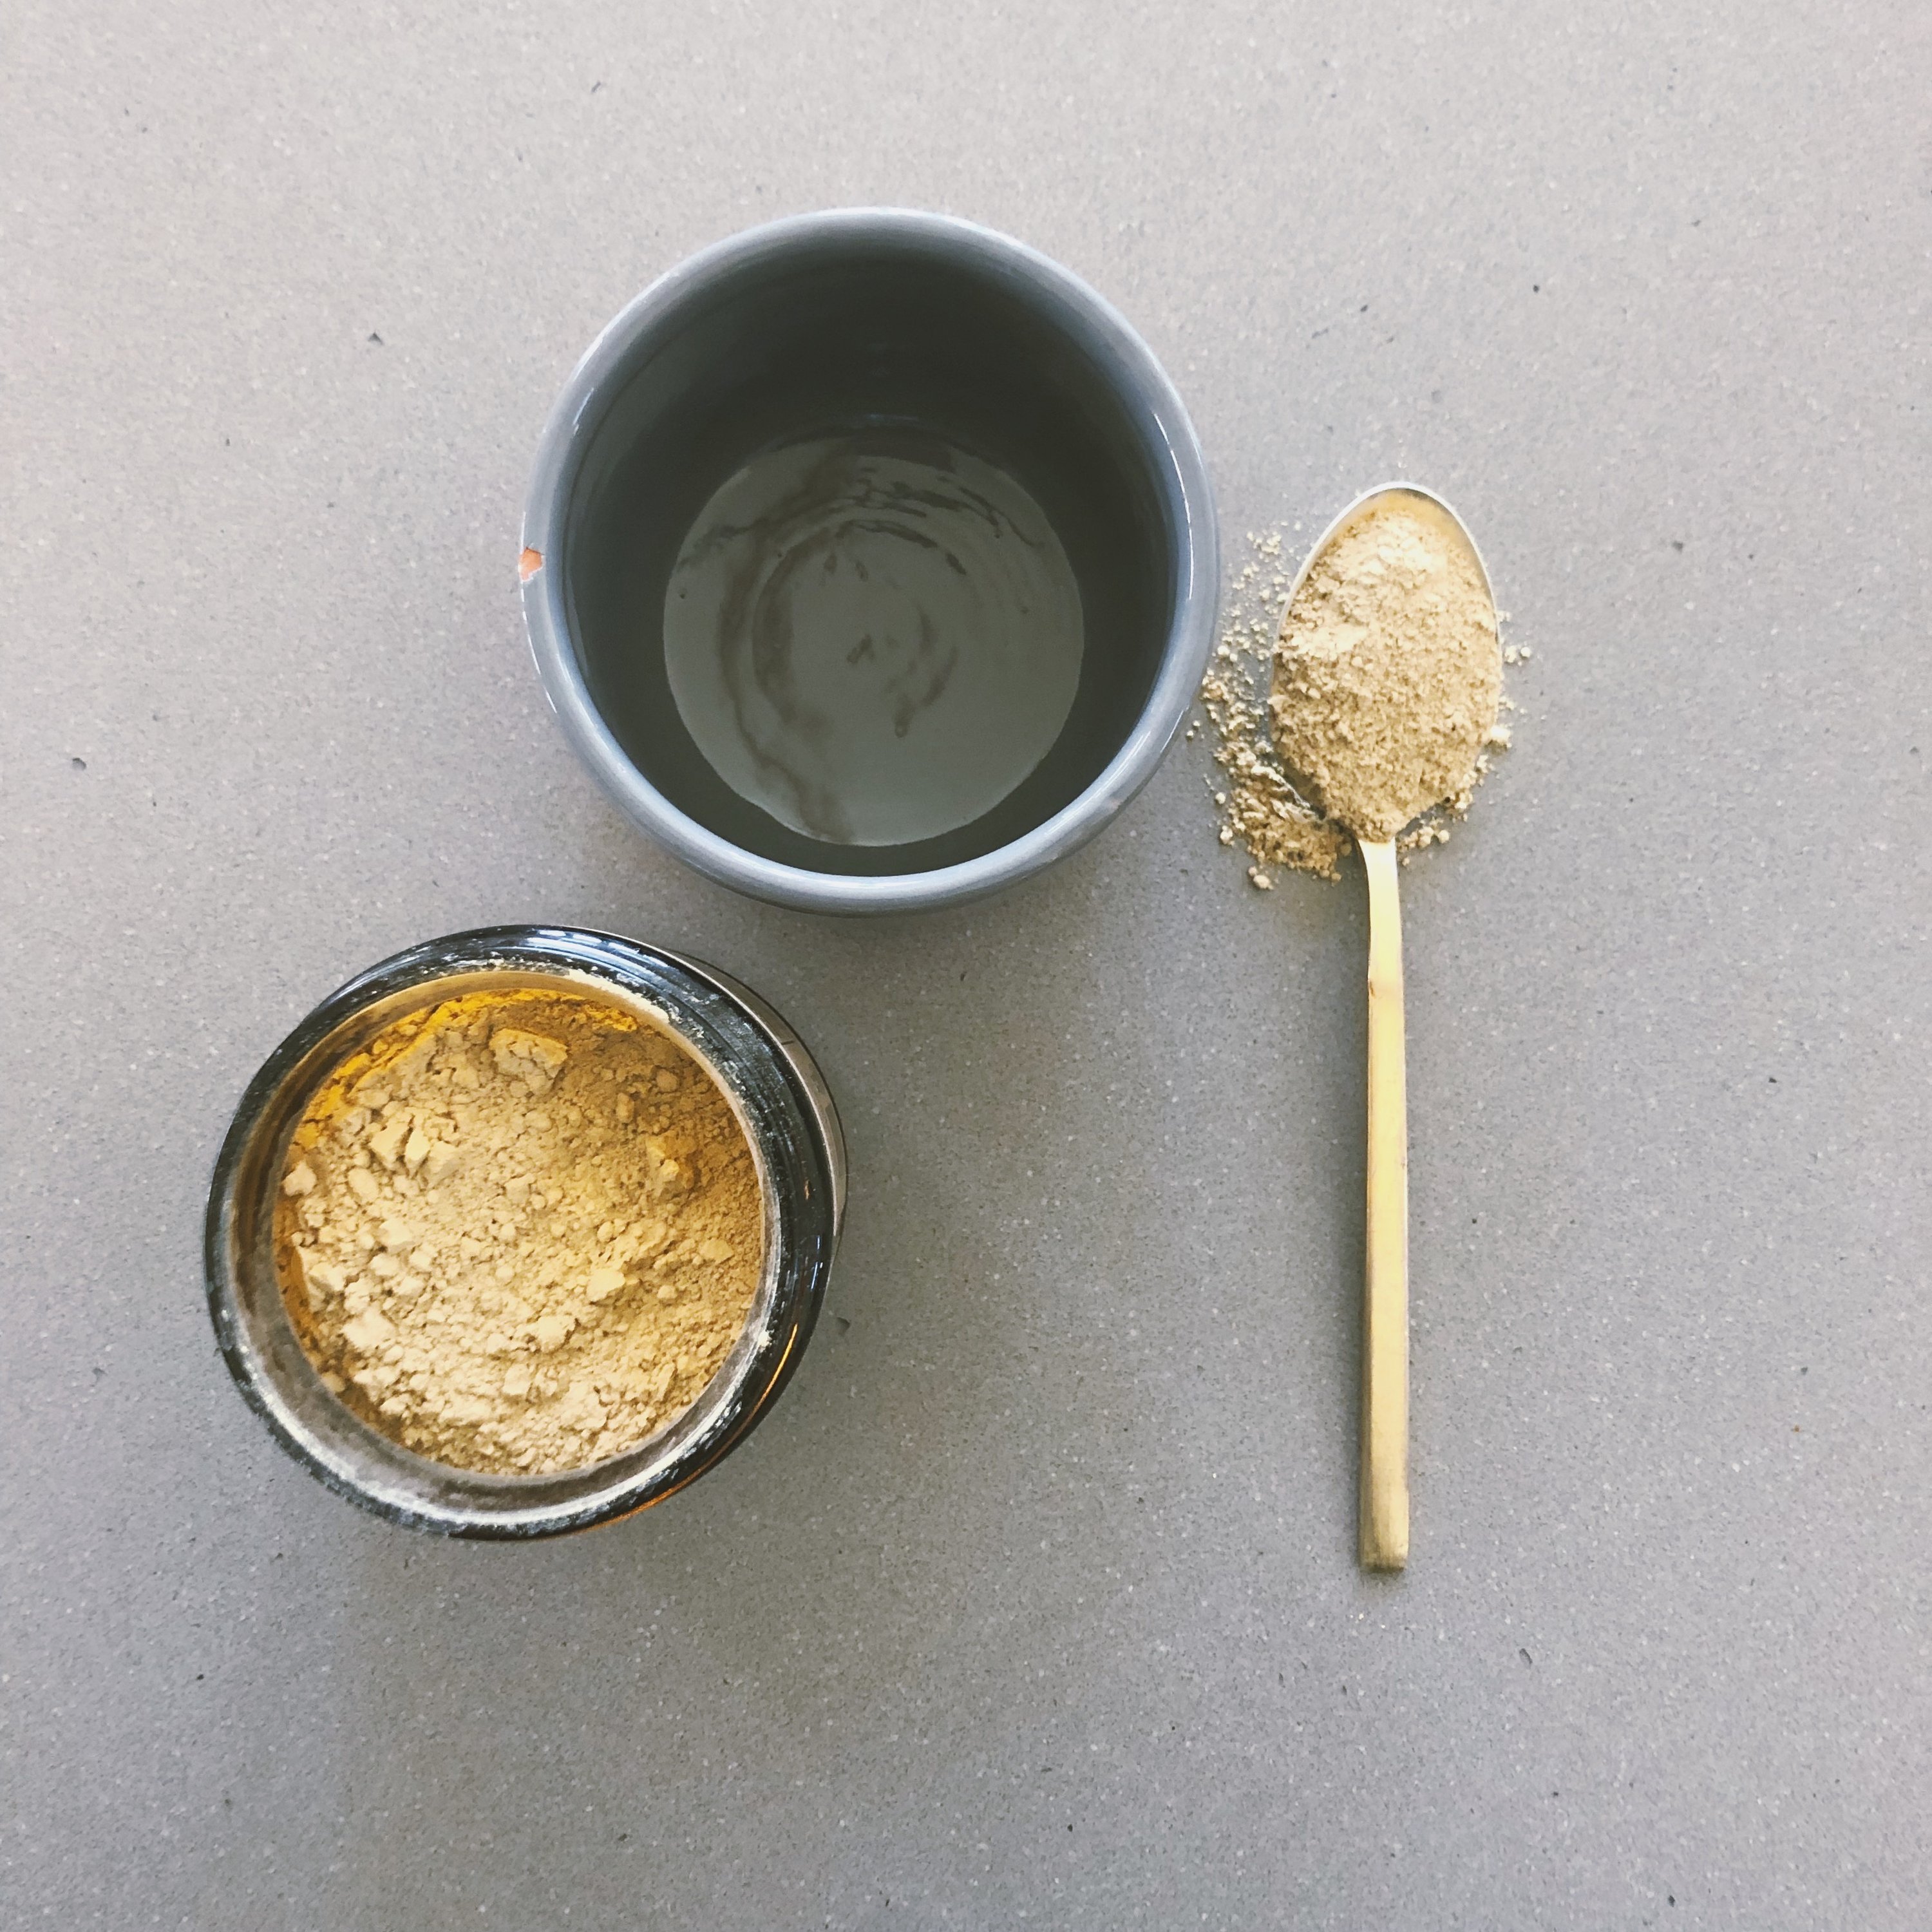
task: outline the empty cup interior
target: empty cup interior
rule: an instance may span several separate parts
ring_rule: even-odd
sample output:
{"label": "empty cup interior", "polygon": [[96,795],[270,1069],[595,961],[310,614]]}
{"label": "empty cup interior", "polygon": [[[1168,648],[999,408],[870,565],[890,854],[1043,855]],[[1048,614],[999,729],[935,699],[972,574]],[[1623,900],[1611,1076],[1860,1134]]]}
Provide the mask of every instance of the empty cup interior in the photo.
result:
{"label": "empty cup interior", "polygon": [[[1168,638],[1184,536],[1179,488],[1162,433],[1102,338],[1064,298],[1012,273],[920,241],[829,236],[736,262],[692,287],[645,329],[597,396],[601,408],[571,482],[560,560],[572,643],[590,696],[629,760],[668,802],[718,836],[761,856],[812,872],[884,875],[935,869],[994,851],[1052,818],[1092,784],[1124,743],[1148,702]],[[688,729],[667,669],[664,611],[682,546],[722,487],[769,452],[842,437],[886,451],[954,450],[1009,477],[1044,518],[1077,589],[1081,646],[1072,696],[1054,698],[1065,719],[1030,770],[977,815],[933,836],[868,842],[787,822],[727,781]]]}

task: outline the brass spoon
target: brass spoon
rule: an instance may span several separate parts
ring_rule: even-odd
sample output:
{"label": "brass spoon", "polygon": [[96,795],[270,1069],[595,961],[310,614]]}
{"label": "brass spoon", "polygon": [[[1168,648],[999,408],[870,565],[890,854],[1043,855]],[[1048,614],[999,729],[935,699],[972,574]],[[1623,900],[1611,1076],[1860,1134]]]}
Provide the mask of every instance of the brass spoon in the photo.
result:
{"label": "brass spoon", "polygon": [[[1406,1563],[1409,1546],[1408,1233],[1405,1021],[1396,852],[1394,839],[1371,839],[1356,834],[1369,886],[1370,927],[1368,984],[1367,1120],[1364,1312],[1358,1516],[1359,1561],[1367,1569],[1399,1571]],[[1359,521],[1397,500],[1424,514],[1467,550],[1494,607],[1490,578],[1473,538],[1447,502],[1415,484],[1396,482],[1368,491],[1348,506],[1316,542],[1297,574],[1283,608],[1285,623],[1313,566],[1336,540]]]}

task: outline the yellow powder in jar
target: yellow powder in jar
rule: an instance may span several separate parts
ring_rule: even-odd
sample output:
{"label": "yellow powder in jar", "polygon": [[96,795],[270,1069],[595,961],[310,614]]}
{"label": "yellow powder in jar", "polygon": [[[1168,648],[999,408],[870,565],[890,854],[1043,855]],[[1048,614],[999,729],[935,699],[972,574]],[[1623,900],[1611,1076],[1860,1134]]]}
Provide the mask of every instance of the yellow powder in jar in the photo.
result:
{"label": "yellow powder in jar", "polygon": [[524,988],[465,994],[398,1021],[326,1080],[296,1130],[282,1180],[276,1234],[284,1299],[303,1346],[330,1388],[373,1425],[418,1453],[462,1468],[502,1473],[549,1473],[598,1462],[634,1446],[682,1413],[709,1383],[743,1328],[763,1268],[765,1216],[756,1167],[741,1126],[717,1084],[679,1042],[634,1012],[595,997]]}

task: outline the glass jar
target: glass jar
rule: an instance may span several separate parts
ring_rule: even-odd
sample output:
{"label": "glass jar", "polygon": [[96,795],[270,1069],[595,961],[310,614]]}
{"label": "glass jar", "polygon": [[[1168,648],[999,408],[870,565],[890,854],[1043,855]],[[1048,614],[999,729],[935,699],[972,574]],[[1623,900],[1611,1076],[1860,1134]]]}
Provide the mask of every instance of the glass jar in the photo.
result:
{"label": "glass jar", "polygon": [[[507,926],[425,941],[368,970],[328,997],[277,1048],[247,1088],[215,1166],[205,1228],[207,1289],[218,1342],[238,1388],[287,1451],[334,1492],[398,1522],[439,1534],[500,1539],[532,1538],[585,1528],[646,1508],[716,1466],[763,1419],[799,1362],[825,1294],[843,1213],[845,1154],[830,1090],[795,1033],[756,995],[712,968],[620,936],[553,927]],[[285,1306],[274,1250],[274,1207],[292,1136],[318,1089],[338,1066],[404,1016],[462,994],[534,987],[573,992],[636,1010],[670,1033],[713,1078],[738,1119],[755,1161],[764,1210],[764,1265],[743,1330],[694,1404],[632,1450],[578,1469],[515,1477],[464,1469],[418,1455],[371,1426],[331,1391],[302,1348]]]}

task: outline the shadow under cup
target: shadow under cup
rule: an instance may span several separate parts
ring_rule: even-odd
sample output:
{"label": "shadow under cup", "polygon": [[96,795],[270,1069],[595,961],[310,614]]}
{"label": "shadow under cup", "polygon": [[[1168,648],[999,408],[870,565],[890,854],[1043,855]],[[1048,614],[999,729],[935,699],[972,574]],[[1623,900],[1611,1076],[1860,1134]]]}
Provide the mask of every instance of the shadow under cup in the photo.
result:
{"label": "shadow under cup", "polygon": [[[701,868],[764,896],[836,910],[968,897],[1033,869],[1089,836],[1150,775],[1192,694],[1212,634],[1213,522],[1192,430],[1156,364],[1123,322],[1064,270],[988,232],[937,218],[882,213],[807,218],[740,237],[675,272],[614,322],[580,369],[547,436],[525,541],[548,536],[552,554],[526,551],[526,566],[555,580],[526,586],[538,662],[568,731],[628,811]],[[1066,721],[1030,772],[970,823],[899,844],[843,842],[794,829],[728,784],[687,728],[667,669],[664,608],[681,548],[719,489],[761,454],[819,438],[904,438],[964,452],[1018,483],[1052,526],[1078,592],[1084,640]],[[941,873],[944,890],[859,900],[838,884]],[[1066,830],[1024,863],[976,865],[1065,814]],[[679,838],[676,815],[764,866],[735,877],[730,860]],[[1138,747],[1136,770],[1110,773],[1138,733],[1159,742]],[[614,748],[657,800],[626,782]],[[539,619],[554,630],[548,663]]]}

